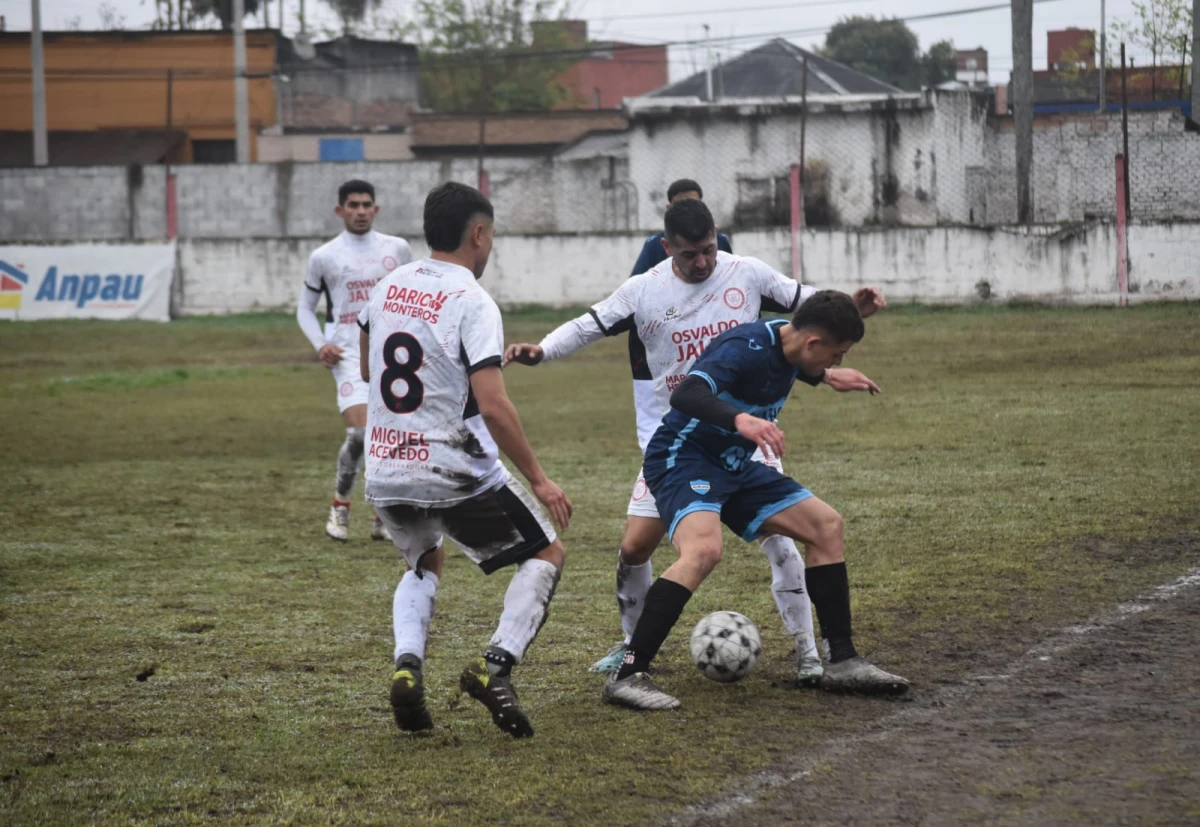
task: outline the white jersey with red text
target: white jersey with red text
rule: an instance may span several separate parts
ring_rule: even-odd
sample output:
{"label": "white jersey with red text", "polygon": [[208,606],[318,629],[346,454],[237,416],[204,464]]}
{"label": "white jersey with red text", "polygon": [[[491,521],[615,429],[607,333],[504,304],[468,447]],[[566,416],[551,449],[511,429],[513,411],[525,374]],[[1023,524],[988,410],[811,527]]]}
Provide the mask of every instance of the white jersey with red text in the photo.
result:
{"label": "white jersey with red text", "polygon": [[[675,275],[670,257],[645,273],[628,279],[607,299],[593,306],[589,312],[603,333],[608,336],[635,329],[645,347],[647,367],[654,385],[654,399],[641,401],[643,406],[656,405],[655,429],[670,407],[670,394],[684,378],[709,341],[729,328],[758,320],[760,312],[792,312],[816,290],[788,278],[756,258],[718,252],[715,270],[702,283],[687,283]],[[643,415],[648,420],[654,413],[646,410]],[[639,444],[643,437],[643,428],[639,427]]]}
{"label": "white jersey with red text", "polygon": [[471,391],[470,375],[481,368],[502,365],[504,344],[501,314],[496,304],[465,267],[424,258],[395,270],[380,283],[359,316],[359,325],[368,332],[370,380],[366,442],[366,500],[378,505],[449,506],[489,490],[506,480],[506,472],[498,457],[498,449],[483,421]]}
{"label": "white jersey with red text", "polygon": [[360,235],[344,231],[310,255],[304,286],[315,293],[327,292],[330,300],[332,319],[325,327],[326,342],[357,352],[358,346],[357,318],[370,296],[372,288],[391,271],[412,261],[412,253],[408,242],[401,238],[372,231]]}

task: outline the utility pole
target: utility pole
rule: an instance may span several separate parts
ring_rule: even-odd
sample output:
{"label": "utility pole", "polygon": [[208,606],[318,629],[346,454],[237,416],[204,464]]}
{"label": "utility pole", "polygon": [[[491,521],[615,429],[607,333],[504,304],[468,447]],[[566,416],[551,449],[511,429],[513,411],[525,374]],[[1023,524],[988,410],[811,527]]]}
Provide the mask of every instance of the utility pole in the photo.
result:
{"label": "utility pole", "polygon": [[1196,59],[1200,51],[1200,4],[1200,0],[1193,0],[1192,7],[1193,14],[1192,45],[1191,98],[1192,120],[1200,123],[1200,60]]}
{"label": "utility pole", "polygon": [[1101,0],[1101,18],[1099,52],[1100,59],[1099,68],[1099,113],[1105,113],[1107,101],[1106,96],[1106,0]]}
{"label": "utility pole", "polygon": [[250,162],[250,143],[247,81],[246,76],[246,54],[244,16],[244,0],[233,0],[234,57],[235,115],[236,159],[238,164],[246,164]]}
{"label": "utility pole", "polygon": [[31,47],[32,69],[33,123],[33,158],[35,166],[45,166],[49,164],[46,110],[46,96],[43,43],[40,12],[40,0],[31,0]]}
{"label": "utility pole", "polygon": [[710,28],[708,24],[703,24],[703,28],[705,33],[705,66],[706,88],[706,102],[712,103],[713,99],[713,88],[712,69],[711,48],[709,40],[710,36]]}
{"label": "utility pole", "polygon": [[1017,202],[1018,223],[1029,225],[1033,220],[1033,195],[1031,187],[1033,152],[1032,0],[1012,0],[1013,91],[1014,95],[1013,107],[1016,150]]}

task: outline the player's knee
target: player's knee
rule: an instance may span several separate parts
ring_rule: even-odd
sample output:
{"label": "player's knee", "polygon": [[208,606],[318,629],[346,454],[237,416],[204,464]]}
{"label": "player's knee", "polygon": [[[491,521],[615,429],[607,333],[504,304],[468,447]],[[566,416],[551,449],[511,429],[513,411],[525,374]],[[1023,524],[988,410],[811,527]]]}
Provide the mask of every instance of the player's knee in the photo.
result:
{"label": "player's knee", "polygon": [[704,538],[692,542],[687,550],[681,550],[681,554],[685,554],[697,568],[706,574],[714,570],[722,558],[723,546],[720,536],[709,538]]}
{"label": "player's knee", "polygon": [[365,427],[347,427],[346,445],[347,451],[353,459],[357,459],[361,457],[364,451],[365,435]]}
{"label": "player's knee", "polygon": [[548,562],[555,566],[561,570],[565,564],[565,549],[560,540],[556,540],[544,549],[534,555],[535,558]]}
{"label": "player's knee", "polygon": [[620,558],[622,563],[628,566],[641,566],[650,560],[657,544],[652,545],[637,538],[630,540],[623,540],[620,549]]}

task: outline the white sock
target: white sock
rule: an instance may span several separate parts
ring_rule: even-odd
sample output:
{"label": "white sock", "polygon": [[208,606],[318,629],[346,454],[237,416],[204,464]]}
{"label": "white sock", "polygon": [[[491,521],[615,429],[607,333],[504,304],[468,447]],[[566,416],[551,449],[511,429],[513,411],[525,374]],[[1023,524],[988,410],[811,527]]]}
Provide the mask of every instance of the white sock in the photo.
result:
{"label": "white sock", "polygon": [[643,611],[646,595],[653,582],[652,568],[650,561],[637,565],[629,565],[624,563],[619,553],[616,582],[616,593],[619,613],[626,644],[628,644]]}
{"label": "white sock", "polygon": [[335,491],[337,498],[344,501],[348,500],[356,479],[360,462],[364,455],[365,428],[347,427],[346,432],[346,438],[338,453]]}
{"label": "white sock", "polygon": [[430,572],[423,572],[421,577],[411,570],[404,575],[395,592],[393,603],[393,620],[395,641],[394,660],[404,654],[413,654],[423,661],[429,628],[434,613],[439,577]]}
{"label": "white sock", "polygon": [[796,641],[798,655],[802,655],[815,647],[812,607],[805,586],[805,563],[796,545],[791,539],[780,536],[771,536],[762,541],[762,548],[770,563],[772,574],[772,593],[783,620],[785,629]]}
{"label": "white sock", "polygon": [[506,592],[503,611],[496,631],[489,644],[512,654],[515,662],[520,663],[526,649],[533,640],[548,617],[548,607],[557,586],[561,572],[560,568],[549,562],[534,558],[521,563],[513,577]]}

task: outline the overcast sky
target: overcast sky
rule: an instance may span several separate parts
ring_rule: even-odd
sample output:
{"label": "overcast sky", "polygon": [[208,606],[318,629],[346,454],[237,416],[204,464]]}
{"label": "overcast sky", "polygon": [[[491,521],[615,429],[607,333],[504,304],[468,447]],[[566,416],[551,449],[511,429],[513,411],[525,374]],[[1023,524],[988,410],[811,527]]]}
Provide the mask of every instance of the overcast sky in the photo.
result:
{"label": "overcast sky", "polygon": [[[725,59],[761,43],[763,39],[781,34],[801,46],[818,46],[824,38],[822,32],[839,19],[852,14],[905,17],[995,4],[996,0],[796,0],[666,0],[572,0],[567,6],[572,17],[588,19],[591,38],[626,40],[634,42],[672,42],[703,38],[705,23],[710,27],[714,51]],[[919,38],[922,50],[938,40],[949,39],[959,48],[985,47],[988,51],[992,83],[1007,82],[1012,63],[1010,18],[1007,8],[934,20],[908,22]],[[43,29],[101,28],[105,5],[123,20],[125,28],[147,28],[154,17],[153,0],[41,0]],[[1074,27],[1099,28],[1100,0],[1052,0],[1034,5],[1033,68],[1046,69],[1046,30]],[[289,36],[298,30],[298,11],[304,1],[311,31],[336,26],[337,20],[323,0],[282,0],[285,11],[284,30]],[[680,47],[671,49],[671,80],[682,78],[703,67],[703,49]],[[29,30],[31,0],[0,0],[0,11],[9,30]],[[384,0],[377,19],[402,19],[413,5],[412,0]],[[1107,0],[1108,20],[1133,18],[1132,0]],[[271,27],[278,27],[279,0],[271,0]],[[251,25],[261,26],[260,15]]]}

